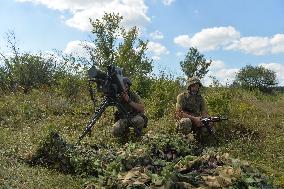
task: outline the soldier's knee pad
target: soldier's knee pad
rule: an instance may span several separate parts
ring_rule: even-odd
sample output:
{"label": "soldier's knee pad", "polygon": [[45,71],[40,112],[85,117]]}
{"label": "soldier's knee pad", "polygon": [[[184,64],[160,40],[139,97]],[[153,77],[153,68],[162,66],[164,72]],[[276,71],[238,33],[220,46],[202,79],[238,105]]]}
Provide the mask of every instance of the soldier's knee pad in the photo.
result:
{"label": "soldier's knee pad", "polygon": [[132,125],[134,128],[143,128],[145,123],[144,120],[144,118],[142,116],[138,115],[136,116],[131,119]]}
{"label": "soldier's knee pad", "polygon": [[127,120],[123,119],[121,119],[117,121],[114,125],[112,129],[112,134],[116,137],[121,137],[125,135],[127,131]]}
{"label": "soldier's knee pad", "polygon": [[192,130],[192,121],[188,118],[184,118],[180,119],[177,123],[178,131],[179,131],[184,134],[189,134]]}

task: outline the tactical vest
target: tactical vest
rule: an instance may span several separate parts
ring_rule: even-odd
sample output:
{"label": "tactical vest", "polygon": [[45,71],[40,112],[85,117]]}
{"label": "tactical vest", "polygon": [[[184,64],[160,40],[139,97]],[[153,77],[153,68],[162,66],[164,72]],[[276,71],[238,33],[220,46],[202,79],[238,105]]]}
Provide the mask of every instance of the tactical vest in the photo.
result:
{"label": "tactical vest", "polygon": [[177,107],[181,108],[182,110],[187,112],[193,115],[194,116],[201,116],[201,113],[206,110],[206,108],[205,103],[203,98],[200,94],[194,95],[193,95],[189,93],[183,93],[179,95],[177,103]]}

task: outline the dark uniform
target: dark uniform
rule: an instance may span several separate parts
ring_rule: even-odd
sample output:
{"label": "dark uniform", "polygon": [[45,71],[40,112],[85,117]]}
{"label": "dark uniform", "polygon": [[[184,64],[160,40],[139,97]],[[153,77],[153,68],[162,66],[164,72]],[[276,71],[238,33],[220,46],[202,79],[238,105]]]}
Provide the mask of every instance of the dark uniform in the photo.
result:
{"label": "dark uniform", "polygon": [[[136,135],[140,136],[142,132],[142,130],[147,124],[147,120],[146,116],[142,113],[137,112],[133,107],[123,100],[121,100],[121,103],[125,111],[126,110],[129,114],[128,120],[126,117],[123,112],[116,111],[115,116],[115,123],[112,130],[113,135],[117,137],[124,137],[128,135],[129,131],[129,127],[133,127]],[[129,90],[128,95],[130,100],[136,103],[141,103],[141,99],[139,95]]]}

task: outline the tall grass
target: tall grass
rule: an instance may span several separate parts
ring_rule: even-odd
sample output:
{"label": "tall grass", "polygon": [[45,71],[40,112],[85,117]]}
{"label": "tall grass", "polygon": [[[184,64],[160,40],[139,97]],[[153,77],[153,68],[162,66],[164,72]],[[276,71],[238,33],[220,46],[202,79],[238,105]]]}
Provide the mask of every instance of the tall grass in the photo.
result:
{"label": "tall grass", "polygon": [[[86,178],[78,177],[59,173],[55,171],[41,167],[31,167],[22,160],[28,159],[36,150],[41,141],[52,131],[58,132],[70,143],[75,143],[88,121],[92,117],[93,109],[93,105],[86,92],[77,96],[76,100],[72,99],[53,91],[32,90],[29,94],[14,94],[0,96],[0,186],[6,188],[82,188],[86,182],[90,182]],[[234,156],[239,158],[248,160],[268,174],[273,178],[275,182],[284,186],[284,139],[283,135],[284,131],[284,94],[267,95],[254,91],[248,91],[240,89],[220,88],[208,88],[203,92],[207,101],[210,115],[225,115],[230,119],[226,122],[216,124],[217,132],[217,137],[219,140],[219,149],[224,152],[228,152]],[[144,100],[148,114],[155,119],[150,119],[148,128],[144,132],[155,134],[174,134],[175,130],[175,121],[173,112],[175,100],[175,93],[170,96],[159,96],[159,92],[155,91],[156,96],[167,101],[162,103],[164,111],[162,117],[160,114],[161,103],[157,101],[156,106],[153,104],[154,98]],[[114,148],[121,146],[120,142],[111,136],[110,132],[113,122],[113,116],[114,108],[108,108],[96,124],[92,133],[92,137],[85,137],[82,145],[107,146]],[[154,113],[159,109],[159,115]]]}

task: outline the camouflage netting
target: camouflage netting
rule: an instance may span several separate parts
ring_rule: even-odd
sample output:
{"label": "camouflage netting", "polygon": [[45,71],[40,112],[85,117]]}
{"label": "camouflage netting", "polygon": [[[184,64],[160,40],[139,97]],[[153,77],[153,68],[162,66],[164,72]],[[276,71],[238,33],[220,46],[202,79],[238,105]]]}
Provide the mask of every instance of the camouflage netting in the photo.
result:
{"label": "camouflage netting", "polygon": [[222,154],[211,149],[202,149],[191,137],[187,138],[182,138],[177,135],[147,134],[138,142],[134,143],[130,142],[123,145],[119,148],[111,145],[107,146],[102,144],[98,144],[94,147],[80,146],[74,146],[68,145],[57,133],[51,133],[41,144],[39,148],[28,163],[43,165],[64,172],[87,177],[88,181],[85,187],[92,188],[191,188],[263,188],[271,189],[278,187],[270,184],[269,179],[262,173],[256,169],[251,167],[248,162],[232,158],[226,153]]}

